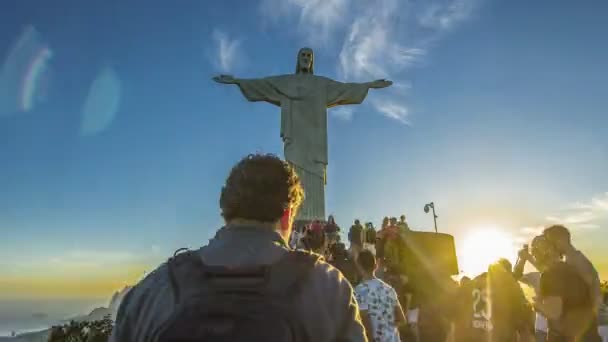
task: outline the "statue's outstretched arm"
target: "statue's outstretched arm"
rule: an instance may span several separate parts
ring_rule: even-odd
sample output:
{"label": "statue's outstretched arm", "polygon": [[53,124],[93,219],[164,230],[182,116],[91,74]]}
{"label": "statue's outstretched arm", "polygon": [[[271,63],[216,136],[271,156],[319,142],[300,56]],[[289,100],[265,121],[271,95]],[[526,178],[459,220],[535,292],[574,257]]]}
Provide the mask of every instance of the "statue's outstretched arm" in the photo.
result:
{"label": "statue's outstretched arm", "polygon": [[366,83],[369,87],[370,88],[378,89],[383,88],[385,88],[390,86],[394,83],[392,81],[384,79],[381,79],[377,80]]}
{"label": "statue's outstretched arm", "polygon": [[231,75],[219,75],[212,78],[215,82],[216,82],[224,84],[238,84],[239,82],[239,80],[235,78]]}

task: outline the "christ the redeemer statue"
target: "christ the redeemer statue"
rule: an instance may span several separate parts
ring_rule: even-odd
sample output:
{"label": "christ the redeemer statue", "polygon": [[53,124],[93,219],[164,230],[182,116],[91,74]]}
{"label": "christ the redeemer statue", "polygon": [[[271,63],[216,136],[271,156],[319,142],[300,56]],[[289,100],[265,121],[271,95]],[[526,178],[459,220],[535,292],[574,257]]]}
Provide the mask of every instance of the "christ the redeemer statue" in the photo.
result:
{"label": "christ the redeemer statue", "polygon": [[339,105],[358,104],[362,103],[370,88],[385,88],[393,83],[387,80],[380,80],[364,83],[341,83],[325,77],[314,75],[314,56],[311,48],[302,48],[298,53],[295,74],[291,74],[254,79],[238,79],[228,75],[220,75],[213,78],[216,82],[227,84],[237,84],[245,98],[250,101],[264,101],[281,107],[281,137],[284,143],[284,157],[296,170],[301,180],[305,193],[305,199],[297,215],[297,220],[325,220],[325,198],[326,168],[328,164],[327,108]]}

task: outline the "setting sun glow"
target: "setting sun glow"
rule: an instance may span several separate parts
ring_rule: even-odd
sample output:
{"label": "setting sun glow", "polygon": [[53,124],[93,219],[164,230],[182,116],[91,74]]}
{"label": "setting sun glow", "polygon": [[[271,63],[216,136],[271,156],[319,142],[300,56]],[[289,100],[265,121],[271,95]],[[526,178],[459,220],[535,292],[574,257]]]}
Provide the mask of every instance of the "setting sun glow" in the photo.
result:
{"label": "setting sun glow", "polygon": [[501,258],[506,258],[512,262],[516,256],[516,250],[514,242],[511,236],[497,228],[493,227],[481,227],[471,231],[464,239],[459,247],[459,263],[462,271],[469,277],[474,277],[486,271],[489,265]]}

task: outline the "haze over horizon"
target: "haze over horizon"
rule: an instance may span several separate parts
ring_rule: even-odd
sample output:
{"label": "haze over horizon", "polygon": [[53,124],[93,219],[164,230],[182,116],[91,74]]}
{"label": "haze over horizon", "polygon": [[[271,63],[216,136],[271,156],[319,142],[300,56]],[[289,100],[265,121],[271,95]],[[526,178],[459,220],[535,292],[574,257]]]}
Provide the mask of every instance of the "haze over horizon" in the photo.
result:
{"label": "haze over horizon", "polygon": [[[0,11],[0,290],[0,302],[79,300],[88,303],[106,302],[115,291],[137,281],[181,247],[202,247],[222,224],[218,203],[220,187],[232,165],[244,155],[258,151],[281,154],[279,109],[266,103],[247,103],[235,86],[220,86],[210,80],[217,73],[231,73],[238,77],[259,77],[293,72],[297,50],[305,45],[314,48],[316,74],[354,83],[388,77],[396,83],[384,92],[371,91],[363,105],[330,109],[327,208],[345,231],[356,218],[379,225],[382,217],[406,214],[412,228],[432,231],[432,216],[423,212],[424,203],[435,201],[440,231],[455,235],[461,261],[482,254],[489,260],[498,249],[513,261],[516,249],[547,225],[561,222],[572,230],[574,244],[591,258],[603,279],[608,279],[608,138],[608,64],[608,45],[600,43],[608,33],[607,3],[598,1],[589,6],[543,0],[530,3],[473,0],[381,1],[373,5],[364,0],[191,2],[179,8],[119,2],[87,3],[56,1],[47,3],[25,0],[2,3],[12,10]],[[475,248],[481,232],[491,230],[507,240],[502,249]],[[484,266],[465,261],[463,272],[474,273]]]}

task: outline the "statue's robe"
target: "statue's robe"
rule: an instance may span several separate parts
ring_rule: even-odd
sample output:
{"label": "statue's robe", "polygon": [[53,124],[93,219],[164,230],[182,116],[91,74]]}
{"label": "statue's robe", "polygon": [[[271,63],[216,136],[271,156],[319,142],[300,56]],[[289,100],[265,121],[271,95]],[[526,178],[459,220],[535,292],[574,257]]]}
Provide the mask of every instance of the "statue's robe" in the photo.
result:
{"label": "statue's robe", "polygon": [[265,101],[281,107],[281,128],[280,133],[284,143],[284,158],[295,167],[301,179],[305,193],[305,199],[297,218],[303,220],[325,219],[325,200],[326,168],[328,161],[327,108],[339,105],[360,104],[367,96],[369,85],[362,83],[344,83],[335,81],[325,77],[308,74],[291,74],[257,79],[239,79],[238,84],[244,96],[250,101]]}

